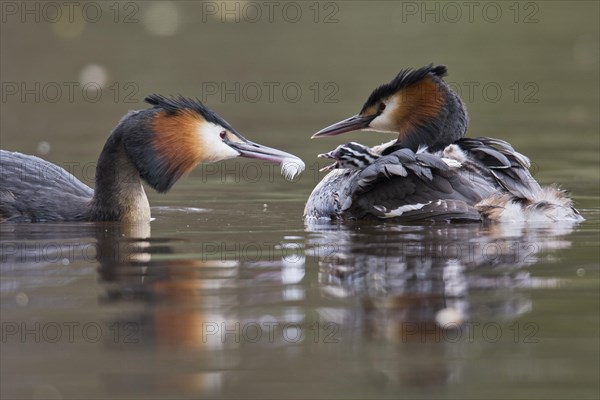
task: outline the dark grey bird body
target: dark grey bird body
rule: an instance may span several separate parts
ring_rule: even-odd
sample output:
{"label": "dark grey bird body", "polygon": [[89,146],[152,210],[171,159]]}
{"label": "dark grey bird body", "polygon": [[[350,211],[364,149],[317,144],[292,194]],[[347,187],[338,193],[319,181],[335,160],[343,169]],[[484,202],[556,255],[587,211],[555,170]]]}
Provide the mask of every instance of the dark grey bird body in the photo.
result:
{"label": "dark grey bird body", "polygon": [[[342,145],[326,155],[337,160],[335,164],[326,168],[335,168],[314,189],[307,202],[304,213],[307,221],[326,219],[340,220],[351,219],[391,219],[403,221],[481,221],[485,219],[504,221],[549,220],[566,220],[578,222],[583,220],[564,191],[554,187],[542,188],[529,173],[529,159],[514,150],[508,142],[491,138],[464,138],[468,120],[464,105],[456,93],[441,79],[447,72],[444,66],[430,66],[415,70],[403,70],[393,81],[378,88],[372,93],[359,114],[323,129],[312,137],[331,136],[357,129],[395,132],[399,134],[398,140],[370,149],[356,143]],[[379,155],[365,166],[365,156],[371,153]]]}
{"label": "dark grey bird body", "polygon": [[[369,218],[411,221],[427,220],[480,221],[485,217],[486,207],[476,205],[500,192],[508,193],[516,199],[535,199],[542,190],[528,171],[529,164],[527,159],[516,151],[506,142],[488,138],[461,139],[442,151],[431,153],[424,149],[415,152],[407,148],[402,148],[381,156],[368,165],[338,169],[328,174],[313,191],[305,210],[306,217],[310,219],[328,218],[335,219],[362,219]],[[389,149],[389,144],[376,150],[384,153]]]}
{"label": "dark grey bird body", "polygon": [[[84,220],[88,214],[89,207],[94,191],[61,167],[34,156],[0,150],[0,221],[24,222],[28,221],[35,222],[59,220]],[[17,187],[21,190],[10,189]]]}

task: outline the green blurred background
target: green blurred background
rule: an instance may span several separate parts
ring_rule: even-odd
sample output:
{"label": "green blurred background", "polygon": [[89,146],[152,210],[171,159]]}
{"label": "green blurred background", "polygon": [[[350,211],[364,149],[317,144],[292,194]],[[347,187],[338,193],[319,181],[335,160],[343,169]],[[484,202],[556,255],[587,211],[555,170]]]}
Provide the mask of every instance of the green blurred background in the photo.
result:
{"label": "green blurred background", "polygon": [[[351,139],[374,145],[390,138],[384,134],[352,133],[342,138],[309,141],[310,135],[325,125],[356,113],[373,88],[391,79],[400,69],[441,62],[449,67],[448,81],[462,94],[471,115],[470,136],[494,136],[510,141],[539,167],[538,177],[544,181],[547,176],[567,182],[571,189],[589,189],[589,182],[598,175],[586,167],[598,164],[599,138],[599,31],[598,22],[599,4],[595,1],[478,2],[405,2],[383,1],[286,2],[171,2],[77,2],[71,8],[40,2],[2,2],[1,51],[2,108],[0,121],[2,148],[42,155],[53,162],[94,162],[111,129],[128,109],[144,108],[143,97],[149,93],[178,94],[200,98],[249,138],[296,153],[310,163],[316,162],[315,155]],[[316,181],[295,186],[305,197]]]}

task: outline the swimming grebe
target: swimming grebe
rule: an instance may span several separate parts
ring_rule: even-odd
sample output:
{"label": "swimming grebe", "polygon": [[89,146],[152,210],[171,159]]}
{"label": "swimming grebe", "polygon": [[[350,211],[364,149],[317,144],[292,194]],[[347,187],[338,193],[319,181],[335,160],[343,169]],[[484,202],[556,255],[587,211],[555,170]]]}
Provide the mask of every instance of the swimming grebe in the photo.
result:
{"label": "swimming grebe", "polygon": [[[208,163],[238,157],[246,157],[281,163],[284,174],[293,175],[302,171],[304,164],[299,158],[285,152],[253,143],[246,139],[217,114],[198,101],[182,97],[168,98],[158,95],[151,95],[144,100],[154,107],[128,113],[122,118],[108,139],[98,159],[94,191],[62,168],[36,157],[13,152],[0,151],[0,221],[28,222],[51,221],[110,221],[143,222],[150,221],[150,207],[142,184],[142,180],[159,192],[167,192],[178,179],[201,163]],[[51,171],[51,181],[45,173],[39,171]]]}
{"label": "swimming grebe", "polygon": [[403,221],[480,221],[485,219],[501,221],[556,220],[583,221],[565,192],[554,186],[541,188],[529,172],[530,163],[528,158],[514,150],[508,142],[491,138],[464,138],[468,123],[466,109],[460,98],[442,79],[447,73],[447,67],[430,65],[415,70],[411,69],[402,70],[392,81],[379,87],[373,91],[358,114],[320,130],[313,137],[331,136],[355,130],[374,130],[399,134],[398,139],[370,148],[354,143],[340,146],[327,156],[338,161],[326,169],[333,169],[314,189],[306,205],[304,214],[307,221],[318,219],[393,219]]}

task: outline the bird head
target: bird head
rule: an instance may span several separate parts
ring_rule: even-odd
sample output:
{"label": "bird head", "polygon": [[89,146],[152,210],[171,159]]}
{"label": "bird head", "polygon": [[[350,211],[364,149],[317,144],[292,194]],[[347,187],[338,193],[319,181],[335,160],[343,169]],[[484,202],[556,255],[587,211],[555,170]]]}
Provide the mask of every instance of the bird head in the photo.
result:
{"label": "bird head", "polygon": [[167,192],[182,175],[189,172],[199,164],[208,163],[239,157],[253,158],[282,164],[282,173],[289,179],[303,172],[304,164],[298,157],[282,151],[252,142],[243,136],[221,117],[198,100],[194,100],[180,96],[168,98],[160,95],[150,95],[144,100],[154,107],[144,110],[131,112],[123,118],[115,130],[122,130],[125,150],[145,181],[159,192]]}
{"label": "bird head", "polygon": [[447,66],[432,64],[418,69],[404,69],[391,81],[376,88],[370,95],[358,114],[322,129],[313,135],[313,138],[337,135],[356,130],[367,130],[393,133],[398,135],[397,143],[416,151],[422,143],[433,149],[452,142],[464,136],[468,121],[466,111],[460,98],[442,79],[447,73]]}
{"label": "bird head", "polygon": [[380,156],[368,147],[355,142],[352,142],[340,145],[335,149],[327,153],[319,154],[318,157],[332,159],[336,161],[332,164],[320,169],[320,171],[326,171],[334,169],[362,169],[369,165],[379,158]]}

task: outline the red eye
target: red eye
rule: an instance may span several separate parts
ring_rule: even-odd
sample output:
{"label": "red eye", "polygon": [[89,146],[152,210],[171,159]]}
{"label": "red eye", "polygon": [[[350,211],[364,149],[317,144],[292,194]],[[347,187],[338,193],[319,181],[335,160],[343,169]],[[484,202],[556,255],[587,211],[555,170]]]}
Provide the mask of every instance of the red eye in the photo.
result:
{"label": "red eye", "polygon": [[221,139],[225,139],[226,135],[226,131],[222,131],[221,133],[220,131],[220,137]]}

